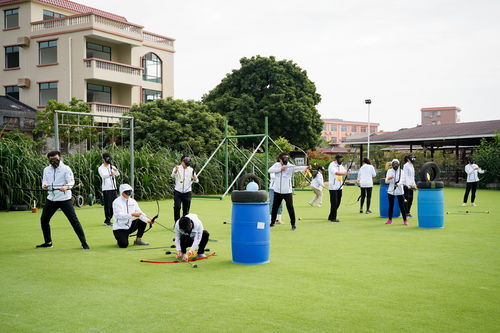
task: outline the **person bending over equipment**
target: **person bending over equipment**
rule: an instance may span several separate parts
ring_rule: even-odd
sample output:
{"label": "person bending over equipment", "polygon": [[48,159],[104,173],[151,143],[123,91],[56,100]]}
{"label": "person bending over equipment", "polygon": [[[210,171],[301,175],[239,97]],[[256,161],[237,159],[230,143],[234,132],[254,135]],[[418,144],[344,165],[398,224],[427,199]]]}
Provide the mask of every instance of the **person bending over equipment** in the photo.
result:
{"label": "person bending over equipment", "polygon": [[404,197],[406,205],[406,212],[408,217],[410,218],[414,217],[410,214],[413,200],[414,192],[417,188],[415,181],[415,173],[413,165],[416,159],[414,155],[408,155],[404,158],[406,162],[403,167],[403,172],[404,176],[401,182],[403,184],[404,192]]}
{"label": "person bending over equipment", "polygon": [[103,162],[98,168],[98,172],[102,180],[102,189],[104,205],[104,210],[105,218],[104,225],[111,226],[111,219],[113,215],[113,209],[112,205],[114,200],[118,197],[118,188],[116,184],[116,179],[115,177],[120,175],[119,170],[115,166],[111,165],[112,157],[110,153],[106,152],[102,154]]}
{"label": "person bending over equipment", "polygon": [[317,200],[318,204],[318,207],[321,207],[322,203],[322,193],[324,185],[324,177],[323,179],[324,168],[321,166],[319,166],[318,169],[314,175],[310,185],[315,195],[311,202],[307,202],[310,206],[314,207],[314,204]]}
{"label": "person bending over equipment", "polygon": [[475,197],[476,193],[477,185],[479,181],[478,173],[483,174],[485,171],[479,168],[477,164],[474,163],[474,159],[471,156],[467,157],[467,163],[468,163],[465,167],[465,171],[467,174],[467,178],[466,191],[464,197],[462,206],[466,206],[469,194],[472,189],[471,198],[471,206],[476,206],[475,201]]}
{"label": "person bending over equipment", "polygon": [[174,224],[180,217],[181,204],[182,206],[183,216],[187,215],[190,209],[192,194],[192,183],[194,182],[198,184],[199,180],[197,176],[192,167],[190,167],[191,161],[190,157],[186,156],[181,156],[181,164],[175,167],[172,172],[171,176],[175,179],[174,202]]}
{"label": "person bending over equipment", "polygon": [[122,184],[120,187],[120,196],[114,200],[112,205],[114,214],[113,233],[119,247],[122,248],[127,248],[129,244],[128,238],[133,232],[137,231],[137,236],[134,242],[134,245],[149,245],[149,243],[145,242],[141,239],[144,233],[147,223],[151,224],[155,223],[145,215],[140,209],[136,200],[131,197],[133,190],[129,184]]}
{"label": "person bending over equipment", "polygon": [[332,222],[341,222],[337,218],[337,211],[340,205],[342,196],[342,191],[343,183],[342,176],[347,176],[347,171],[342,165],[342,159],[343,159],[341,155],[335,155],[335,161],[331,162],[328,168],[329,185],[330,199],[330,213],[327,219]]}
{"label": "person bending over equipment", "polygon": [[41,226],[44,238],[44,243],[36,246],[36,248],[51,248],[52,246],[50,223],[51,218],[59,208],[61,209],[71,224],[81,243],[82,248],[85,250],[89,249],[83,229],[77,217],[71,200],[72,196],[71,189],[74,184],[74,176],[70,167],[64,164],[61,160],[61,155],[59,151],[52,151],[47,154],[50,165],[45,168],[43,174],[42,187],[48,190],[47,200],[43,209],[41,217]]}
{"label": "person bending over equipment", "polygon": [[391,224],[392,222],[393,211],[395,198],[397,198],[401,213],[403,217],[405,227],[408,224],[405,210],[404,197],[403,198],[404,191],[403,187],[404,175],[401,171],[399,160],[393,159],[391,163],[392,168],[387,171],[385,181],[389,184],[387,192],[388,194],[389,209],[388,214],[388,221],[384,224]]}
{"label": "person bending over equipment", "polygon": [[361,197],[360,206],[360,213],[363,213],[363,206],[366,197],[366,214],[373,213],[370,209],[372,191],[373,187],[373,179],[376,175],[376,172],[369,159],[365,157],[363,160],[363,164],[358,173],[357,182],[359,184],[361,192],[360,199]]}
{"label": "person bending over equipment", "polygon": [[[207,256],[204,254],[206,245],[209,239],[209,234],[207,230],[204,230],[202,222],[196,214],[190,213],[176,221],[174,228],[175,236],[175,244],[177,253],[176,255],[178,260],[182,259],[186,261],[197,253],[197,258],[203,258]],[[190,247],[190,251],[186,251],[188,247]]]}

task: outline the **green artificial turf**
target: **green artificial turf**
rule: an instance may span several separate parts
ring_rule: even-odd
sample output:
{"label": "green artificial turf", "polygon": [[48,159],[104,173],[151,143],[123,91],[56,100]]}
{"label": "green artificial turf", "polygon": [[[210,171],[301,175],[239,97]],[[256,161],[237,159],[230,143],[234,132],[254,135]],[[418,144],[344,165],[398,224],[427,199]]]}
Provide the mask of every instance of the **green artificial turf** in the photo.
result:
{"label": "green artificial turf", "polygon": [[[223,200],[193,199],[191,211],[198,214],[215,241],[208,245],[218,255],[201,261],[197,270],[186,264],[140,264],[139,259],[159,260],[174,259],[160,250],[131,251],[117,248],[110,228],[102,225],[104,211],[100,205],[76,210],[84,227],[91,250],[83,251],[71,227],[60,211],[52,220],[54,249],[34,249],[35,245],[43,242],[39,221],[40,213],[22,212],[0,213],[0,261],[1,265],[0,322],[1,332],[346,332],[500,332],[500,285],[499,214],[500,192],[479,190],[477,196],[478,207],[459,207],[464,189],[445,189],[445,210],[454,213],[466,210],[491,213],[462,213],[445,215],[445,229],[430,230],[418,229],[416,216],[405,228],[400,217],[391,225],[383,225],[386,220],[378,217],[378,186],[373,189],[372,215],[359,214],[356,202],[358,188],[349,187],[344,190],[343,202],[339,212],[340,224],[326,221],[329,207],[327,190],[322,208],[312,208],[306,204],[313,192],[296,192],[294,198],[299,228],[292,232],[289,225],[277,225],[271,232],[271,264],[248,266],[231,263],[230,224],[231,202],[229,197]],[[171,245],[173,234],[156,225],[144,238],[152,247]],[[160,223],[170,227],[172,223],[172,200],[161,201]],[[152,216],[156,213],[156,202],[141,202],[141,208]]]}

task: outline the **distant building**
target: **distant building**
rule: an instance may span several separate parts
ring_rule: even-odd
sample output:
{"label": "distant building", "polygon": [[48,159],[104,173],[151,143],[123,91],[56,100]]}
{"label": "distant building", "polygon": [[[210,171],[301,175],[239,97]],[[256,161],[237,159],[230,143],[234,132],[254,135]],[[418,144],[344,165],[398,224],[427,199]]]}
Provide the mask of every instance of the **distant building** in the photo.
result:
{"label": "distant building", "polygon": [[32,132],[35,126],[35,122],[37,114],[35,109],[25,104],[10,96],[0,96],[0,132],[3,131],[8,132],[14,130],[19,130],[28,134]]}
{"label": "distant building", "polygon": [[[341,143],[346,137],[350,137],[356,135],[360,135],[364,134],[366,137],[368,130],[368,122],[347,121],[340,119],[322,119],[323,123],[323,129],[321,135],[323,139],[330,143],[335,144]],[[372,134],[378,132],[379,123],[370,123],[371,132]]]}
{"label": "distant building", "polygon": [[454,106],[448,107],[430,107],[421,109],[421,125],[431,125],[454,124],[460,121],[458,113],[462,110]]}

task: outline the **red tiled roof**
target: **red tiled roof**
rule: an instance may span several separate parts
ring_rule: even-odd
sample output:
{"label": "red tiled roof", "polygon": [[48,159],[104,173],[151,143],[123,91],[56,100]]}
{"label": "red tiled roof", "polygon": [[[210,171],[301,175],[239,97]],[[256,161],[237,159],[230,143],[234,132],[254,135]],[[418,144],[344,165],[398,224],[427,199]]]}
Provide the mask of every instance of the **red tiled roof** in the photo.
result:
{"label": "red tiled roof", "polygon": [[[65,9],[77,12],[78,13],[91,13],[112,19],[124,22],[127,22],[127,19],[125,17],[117,15],[104,11],[67,0],[37,0],[37,2],[43,3]],[[0,5],[11,3],[16,3],[20,1],[16,0],[0,0]]]}
{"label": "red tiled roof", "polygon": [[450,106],[446,107],[433,107],[421,108],[421,111],[432,111],[449,110],[454,110],[461,111],[461,109],[455,106]]}

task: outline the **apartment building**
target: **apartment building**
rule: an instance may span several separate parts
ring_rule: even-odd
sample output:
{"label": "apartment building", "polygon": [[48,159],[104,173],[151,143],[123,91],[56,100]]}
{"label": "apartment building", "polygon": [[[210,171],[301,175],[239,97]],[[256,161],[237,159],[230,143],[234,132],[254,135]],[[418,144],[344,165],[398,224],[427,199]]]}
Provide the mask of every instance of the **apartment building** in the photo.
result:
{"label": "apartment building", "polygon": [[433,125],[450,124],[454,124],[460,121],[458,113],[461,112],[461,109],[455,106],[451,106],[447,107],[435,107],[421,108],[421,125]]}
{"label": "apartment building", "polygon": [[173,96],[173,73],[174,39],[169,37],[145,31],[143,26],[129,22],[124,17],[66,0],[0,0],[1,25],[0,40],[3,47],[0,61],[3,66],[0,84],[4,90],[0,95],[9,95],[34,108],[42,109],[51,98],[66,103],[73,97],[83,100],[89,104],[93,113],[118,115],[128,110],[132,104]]}
{"label": "apartment building", "polygon": [[[368,132],[368,122],[347,121],[340,119],[322,119],[323,123],[323,127],[321,135],[323,139],[333,144],[340,143],[347,137],[355,135],[360,135]],[[370,132],[374,133],[378,132],[379,123],[370,123]]]}

